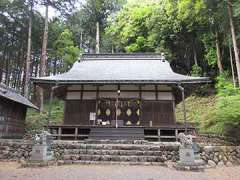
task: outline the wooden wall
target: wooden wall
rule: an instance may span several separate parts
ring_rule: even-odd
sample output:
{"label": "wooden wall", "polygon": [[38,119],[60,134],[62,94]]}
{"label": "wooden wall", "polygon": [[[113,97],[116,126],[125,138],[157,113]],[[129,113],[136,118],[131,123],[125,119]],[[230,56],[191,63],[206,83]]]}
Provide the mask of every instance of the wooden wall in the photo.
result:
{"label": "wooden wall", "polygon": [[[100,100],[104,98],[115,100],[117,95],[117,90],[120,89],[121,91],[119,99],[139,99],[141,102],[141,106],[140,125],[148,126],[153,125],[151,126],[174,125],[175,123],[175,106],[174,102],[175,98],[173,95],[171,86],[161,85],[147,85],[143,86],[131,85],[123,85],[119,86],[115,85],[96,86],[90,85],[77,85],[68,87],[66,95],[65,108],[65,113],[64,124],[73,125],[90,125],[89,116],[91,112],[96,112],[96,99]],[[149,122],[152,121],[152,123]]]}
{"label": "wooden wall", "polygon": [[90,85],[74,85],[76,86],[72,86],[68,87],[66,95],[66,99],[69,100],[94,100],[98,98],[116,98],[117,94],[117,90],[120,89],[121,91],[119,99],[120,98],[137,98],[145,100],[174,100],[174,97],[172,91],[172,87],[165,85],[141,85],[143,86],[135,85],[119,85],[121,86],[113,85],[96,86]]}
{"label": "wooden wall", "polygon": [[[153,126],[162,126],[173,125],[175,124],[175,120],[174,109],[173,101],[143,101],[142,108],[142,125],[146,126],[150,126],[151,123],[152,125]],[[152,121],[152,123],[149,122]]]}
{"label": "wooden wall", "polygon": [[26,112],[27,108],[24,106],[18,103],[0,97],[0,137],[13,138],[19,138],[23,136],[25,127],[25,122]]}
{"label": "wooden wall", "polygon": [[89,120],[89,116],[90,112],[95,112],[96,101],[94,100],[81,100],[83,101],[75,100],[66,100],[65,103],[65,111],[64,124],[71,125],[88,125],[90,124]]}

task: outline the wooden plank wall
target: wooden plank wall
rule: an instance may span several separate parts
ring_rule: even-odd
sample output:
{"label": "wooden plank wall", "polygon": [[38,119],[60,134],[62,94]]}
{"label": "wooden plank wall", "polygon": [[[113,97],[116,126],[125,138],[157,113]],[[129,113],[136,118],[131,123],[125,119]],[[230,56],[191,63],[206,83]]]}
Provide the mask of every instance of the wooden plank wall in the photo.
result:
{"label": "wooden plank wall", "polygon": [[150,121],[152,121],[152,127],[157,126],[174,125],[175,123],[173,104],[173,101],[143,101],[142,116],[142,124],[145,126],[150,126]]}
{"label": "wooden plank wall", "polygon": [[13,138],[22,137],[24,133],[25,127],[26,107],[18,103],[8,100],[4,98],[0,98],[0,137],[4,137]]}
{"label": "wooden plank wall", "polygon": [[[90,112],[96,112],[97,105],[96,104],[96,99],[107,98],[111,98],[115,100],[116,96],[117,89],[120,88],[121,90],[120,98],[139,99],[141,102],[141,114],[140,118],[141,124],[139,125],[149,126],[174,125],[175,123],[174,108],[174,97],[172,94],[172,88],[168,86],[164,86],[158,85],[159,86],[148,85],[144,86],[126,85],[122,85],[118,87],[115,85],[95,86],[85,85],[80,86],[71,86],[68,88],[65,105],[65,113],[64,124],[71,125],[90,125],[89,116]],[[152,123],[149,122],[152,121]]]}
{"label": "wooden plank wall", "polygon": [[65,103],[65,113],[64,124],[71,125],[89,125],[89,116],[90,112],[95,112],[95,108],[96,102],[95,100],[66,100]]}

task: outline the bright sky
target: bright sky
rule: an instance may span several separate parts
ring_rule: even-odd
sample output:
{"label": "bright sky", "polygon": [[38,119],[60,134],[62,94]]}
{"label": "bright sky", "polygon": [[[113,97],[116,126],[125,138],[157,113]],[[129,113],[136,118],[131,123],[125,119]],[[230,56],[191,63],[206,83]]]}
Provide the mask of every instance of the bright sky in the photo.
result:
{"label": "bright sky", "polygon": [[[51,19],[60,15],[60,13],[51,7],[49,7],[49,19]],[[45,6],[41,5],[37,5],[36,8],[41,14],[44,18],[45,15]],[[83,4],[84,0],[77,0],[76,3],[76,10],[79,6],[80,8],[80,2],[82,2]]]}
{"label": "bright sky", "polygon": [[[49,19],[53,19],[52,18],[60,15],[59,12],[58,12],[52,8],[50,6],[49,9]],[[40,13],[44,18],[45,16],[45,6],[39,5],[35,8],[40,12]]]}

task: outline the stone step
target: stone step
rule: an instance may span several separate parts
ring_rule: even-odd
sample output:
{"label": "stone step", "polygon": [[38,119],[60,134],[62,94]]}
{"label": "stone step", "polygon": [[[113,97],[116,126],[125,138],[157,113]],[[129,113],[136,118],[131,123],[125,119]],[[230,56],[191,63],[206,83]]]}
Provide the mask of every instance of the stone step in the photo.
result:
{"label": "stone step", "polygon": [[96,128],[91,128],[91,130],[89,136],[90,139],[100,139],[98,140],[105,139],[112,139],[116,140],[121,139],[130,140],[139,139],[144,139],[144,129],[142,128],[106,128],[94,127]]}
{"label": "stone step", "polygon": [[6,151],[10,149],[9,148],[8,146],[1,146],[0,144],[0,154],[2,151]]}
{"label": "stone step", "polygon": [[84,165],[131,165],[129,166],[133,165],[134,167],[134,165],[151,166],[165,166],[165,167],[168,165],[162,162],[132,162],[116,161],[84,161],[80,160],[74,161],[69,160],[63,161],[65,160],[60,160],[59,162],[58,160],[58,165],[70,164],[74,164],[79,165],[77,164]]}
{"label": "stone step", "polygon": [[106,140],[101,140],[91,139],[87,139],[83,142],[86,144],[149,144],[149,142],[145,140],[108,140],[110,139]]}
{"label": "stone step", "polygon": [[166,157],[162,156],[128,156],[110,155],[73,155],[75,156],[69,155],[64,155],[64,156],[63,160],[68,161],[66,160],[77,161],[79,160],[84,161],[108,161],[133,162],[164,162],[167,160]]}
{"label": "stone step", "polygon": [[163,155],[163,151],[148,151],[130,150],[103,150],[87,149],[88,150],[80,149],[66,149],[64,152],[65,155],[81,155],[85,154],[90,155],[113,155],[130,156],[134,156],[132,155],[139,156],[161,156]]}
{"label": "stone step", "polygon": [[64,149],[87,149],[104,150],[127,150],[152,151],[164,151],[162,150],[177,151],[178,149],[178,145],[147,145],[129,144],[68,144],[70,145],[65,145]]}

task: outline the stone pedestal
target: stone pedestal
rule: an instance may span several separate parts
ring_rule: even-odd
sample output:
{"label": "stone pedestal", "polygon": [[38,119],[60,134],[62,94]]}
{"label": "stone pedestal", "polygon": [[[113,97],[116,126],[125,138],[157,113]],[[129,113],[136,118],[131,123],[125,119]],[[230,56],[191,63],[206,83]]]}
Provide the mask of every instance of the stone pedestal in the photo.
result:
{"label": "stone pedestal", "polygon": [[179,157],[180,161],[178,161],[174,167],[178,170],[182,170],[187,171],[185,170],[196,171],[203,171],[204,169],[204,162],[201,160],[196,160],[195,158],[194,151],[191,145],[187,146],[180,146],[179,149]]}
{"label": "stone pedestal", "polygon": [[42,133],[38,135],[36,135],[35,139],[35,143],[32,149],[31,155],[29,161],[26,161],[28,162],[22,164],[23,167],[38,167],[47,166],[53,162],[53,153],[51,150],[51,145],[53,141],[52,135],[48,132],[46,131],[42,131]]}
{"label": "stone pedestal", "polygon": [[47,145],[37,144],[35,145],[34,145],[32,150],[30,160],[33,161],[49,161],[53,159],[53,153],[48,149],[49,147]]}
{"label": "stone pedestal", "polygon": [[185,146],[180,146],[179,149],[179,154],[180,162],[186,164],[193,164],[194,162],[194,151],[192,147],[191,146],[183,147]]}

